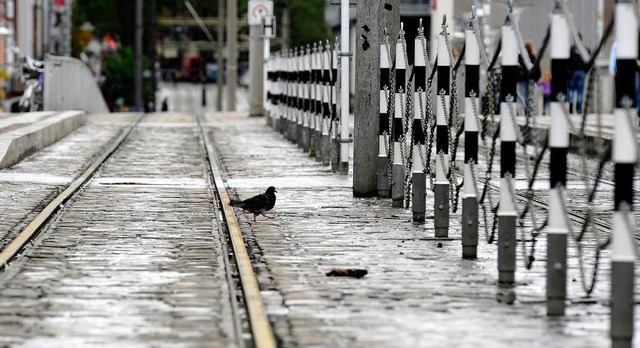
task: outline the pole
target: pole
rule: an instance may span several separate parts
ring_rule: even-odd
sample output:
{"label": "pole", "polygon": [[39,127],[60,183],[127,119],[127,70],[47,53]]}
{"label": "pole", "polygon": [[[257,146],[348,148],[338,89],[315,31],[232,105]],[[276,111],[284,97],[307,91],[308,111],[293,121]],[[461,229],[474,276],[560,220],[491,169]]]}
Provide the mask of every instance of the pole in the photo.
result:
{"label": "pole", "polygon": [[[344,175],[348,174],[349,164],[349,142],[350,137],[349,130],[350,126],[349,117],[349,84],[345,83],[346,88],[341,88],[340,97],[342,107],[341,110],[341,135],[339,172]],[[345,53],[350,53],[350,33],[349,10],[349,0],[341,0],[341,41],[340,46],[343,53],[341,56],[341,77],[342,81],[350,81],[350,56]]]}
{"label": "pole", "polygon": [[393,159],[392,172],[391,195],[393,207],[402,207],[404,200],[404,171],[402,154],[401,149],[403,138],[403,106],[406,105],[406,64],[407,60],[403,25],[401,22],[401,27],[396,44],[395,65],[395,98],[393,126]]}
{"label": "pole", "polygon": [[327,39],[325,46],[325,50],[322,55],[323,83],[323,113],[322,136],[322,162],[325,166],[330,164],[330,136],[329,132],[331,115],[331,78],[330,74],[331,64],[331,45]]}
{"label": "pole", "polygon": [[311,124],[311,119],[313,116],[311,112],[311,90],[312,86],[311,51],[309,44],[306,48],[302,48],[303,52],[303,78],[302,76],[303,84],[303,124],[301,137],[302,141],[303,151],[308,152],[310,148]]}
{"label": "pole", "polygon": [[336,37],[332,52],[331,87],[331,99],[332,103],[331,108],[331,123],[332,127],[331,136],[331,148],[330,152],[331,162],[331,167],[333,172],[339,172],[340,158],[340,147],[339,135],[338,108],[338,70],[339,66],[338,61],[340,59],[338,54],[339,50],[339,39]]}
{"label": "pole", "polygon": [[427,73],[426,62],[429,58],[426,56],[427,48],[427,44],[422,23],[422,18],[419,22],[418,34],[414,42],[414,74],[415,78],[414,89],[414,122],[412,126],[413,137],[413,161],[412,184],[412,203],[413,221],[418,222],[424,222],[426,209],[426,179],[425,166],[430,164],[422,163],[422,156],[426,151],[426,136],[422,125],[427,96],[426,91],[426,83]]}
{"label": "pole", "polygon": [[435,237],[448,237],[449,217],[449,192],[450,184],[447,175],[447,165],[449,162],[449,132],[445,107],[450,105],[450,53],[446,37],[448,35],[447,28],[446,16],[443,16],[442,26],[442,30],[438,36],[437,94],[435,102],[437,106],[436,111],[436,178],[434,188],[434,215]]}
{"label": "pole", "polygon": [[224,82],[224,55],[223,51],[224,45],[224,32],[225,10],[225,0],[218,0],[218,13],[217,36],[217,43],[216,47],[217,51],[217,62],[216,85],[216,111],[222,111],[222,105]]}
{"label": "pole", "polygon": [[156,97],[157,85],[158,82],[156,77],[157,73],[156,69],[157,61],[156,41],[157,31],[157,7],[156,0],[151,0],[150,19],[149,52],[149,57],[151,69],[151,88],[152,92],[151,94],[153,99],[151,102],[151,108],[149,111],[153,112],[157,111],[157,101]]}
{"label": "pole", "polygon": [[[400,0],[358,0],[356,9],[358,28],[360,28],[356,36],[355,57],[355,71],[367,73],[355,74],[354,112],[353,195],[357,197],[369,197],[378,195],[377,176],[379,114],[380,110],[379,99],[380,88],[379,75],[380,53],[379,48],[384,28],[389,32],[395,33],[399,30],[400,14]],[[349,80],[345,79],[341,90],[349,88]],[[348,108],[348,105],[342,103],[341,108]],[[343,53],[348,51],[341,45]],[[394,86],[389,86],[391,94]]]}
{"label": "pole", "polygon": [[227,74],[227,83],[228,87],[227,96],[227,110],[232,111],[236,111],[236,101],[237,73],[237,59],[238,55],[237,44],[237,1],[233,0],[227,0],[227,10],[228,14],[227,19],[227,41],[228,45]]}
{"label": "pole", "polygon": [[567,205],[565,198],[567,179],[567,156],[569,144],[569,126],[564,115],[568,90],[568,73],[571,43],[568,25],[560,6],[560,2],[556,0],[556,6],[552,14],[551,23],[551,55],[552,89],[550,107],[550,114],[551,120],[549,132],[550,164],[550,184],[547,239],[547,283],[546,288],[548,316],[562,316],[565,312],[566,286],[567,241],[568,227],[566,222],[565,209]]}
{"label": "pole", "polygon": [[475,36],[473,24],[476,19],[475,8],[472,12],[472,17],[466,30],[465,43],[466,47],[465,64],[466,77],[465,82],[465,124],[464,175],[464,185],[462,197],[462,220],[461,225],[463,250],[462,255],[465,259],[477,259],[478,231],[478,198],[476,193],[478,185],[476,170],[478,162],[478,136],[479,128],[478,124],[480,107],[479,97],[480,93],[479,85],[480,75],[480,48]]}
{"label": "pole", "polygon": [[516,220],[517,214],[512,195],[514,191],[516,154],[515,156],[516,138],[515,110],[516,106],[516,80],[518,65],[518,49],[515,32],[513,27],[514,23],[507,19],[502,29],[502,67],[501,100],[500,106],[501,116],[500,136],[501,142],[500,198],[498,214],[498,255],[499,285],[504,288],[512,286],[515,282],[516,240]]}
{"label": "pole", "polygon": [[[251,82],[249,87],[250,91],[250,116],[261,116],[264,114],[263,105],[263,76],[264,54],[264,44],[261,35],[261,27],[258,25],[250,25],[250,50],[249,55],[250,65],[249,69]],[[293,55],[291,61],[294,62]]]}
{"label": "pole", "polygon": [[616,94],[616,108],[614,112],[616,121],[612,147],[612,159],[614,163],[614,200],[612,246],[611,291],[611,311],[610,332],[613,348],[631,347],[634,333],[634,273],[635,251],[634,245],[635,223],[633,213],[634,173],[638,155],[635,127],[637,116],[635,108],[636,97],[635,78],[637,67],[636,60],[638,56],[638,26],[634,3],[630,0],[618,0],[615,8],[617,51],[617,73],[615,77]]}
{"label": "pole", "polygon": [[322,89],[321,72],[321,44],[315,43],[314,42],[312,58],[312,74],[314,75],[313,94],[313,106],[314,116],[312,137],[313,148],[312,153],[316,160],[319,160],[321,156],[321,138],[322,116],[321,107],[322,109],[321,96]]}
{"label": "pole", "polygon": [[377,182],[378,196],[384,198],[390,198],[390,185],[388,173],[388,159],[390,135],[391,134],[388,105],[388,99],[392,92],[390,76],[391,61],[389,39],[387,32],[385,31],[383,41],[380,46],[380,95],[379,99],[380,107],[378,142],[377,177]]}
{"label": "pole", "polygon": [[142,51],[143,45],[142,41],[143,27],[142,29],[143,21],[143,0],[136,0],[135,29],[135,80],[134,84],[135,92],[134,100],[137,111],[142,111],[143,102],[142,101]]}

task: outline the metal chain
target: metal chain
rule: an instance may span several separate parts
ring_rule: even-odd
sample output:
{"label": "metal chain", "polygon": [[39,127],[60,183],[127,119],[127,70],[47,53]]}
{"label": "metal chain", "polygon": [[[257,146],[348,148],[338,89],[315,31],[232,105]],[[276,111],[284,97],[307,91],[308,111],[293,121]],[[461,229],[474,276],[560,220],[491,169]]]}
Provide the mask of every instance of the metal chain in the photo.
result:
{"label": "metal chain", "polygon": [[429,124],[429,129],[425,129],[425,134],[429,134],[429,139],[427,147],[427,166],[425,167],[427,171],[427,176],[429,177],[431,190],[433,191],[435,187],[434,180],[434,176],[431,167],[431,159],[433,151],[434,140],[435,132],[435,128],[437,123],[436,119],[433,114],[432,105],[432,79],[429,79],[427,85],[426,110],[426,115],[427,121],[424,121]]}
{"label": "metal chain", "polygon": [[[425,111],[423,105],[422,94],[423,92],[420,86],[418,89],[418,97],[419,109],[421,117],[421,126],[424,134],[426,135],[428,126],[427,121],[425,118]],[[425,151],[423,145],[418,146],[420,158],[422,162],[425,173],[428,164]]]}
{"label": "metal chain", "polygon": [[471,21],[473,29],[474,34],[479,47],[482,59],[486,66],[489,66],[490,63],[487,55],[483,40],[481,31],[479,29],[479,25],[477,19],[477,18],[474,14],[471,18]]}

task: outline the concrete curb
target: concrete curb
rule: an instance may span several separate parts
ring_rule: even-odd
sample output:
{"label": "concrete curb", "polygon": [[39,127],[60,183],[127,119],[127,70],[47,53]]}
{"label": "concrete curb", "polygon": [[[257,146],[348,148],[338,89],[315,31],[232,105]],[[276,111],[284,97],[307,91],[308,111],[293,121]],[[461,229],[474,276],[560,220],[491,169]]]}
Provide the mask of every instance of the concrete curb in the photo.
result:
{"label": "concrete curb", "polygon": [[16,129],[0,135],[0,168],[7,168],[17,163],[29,155],[38,151],[54,143],[67,135],[76,129],[84,123],[86,119],[86,113],[83,111],[66,111],[34,123],[27,126]]}

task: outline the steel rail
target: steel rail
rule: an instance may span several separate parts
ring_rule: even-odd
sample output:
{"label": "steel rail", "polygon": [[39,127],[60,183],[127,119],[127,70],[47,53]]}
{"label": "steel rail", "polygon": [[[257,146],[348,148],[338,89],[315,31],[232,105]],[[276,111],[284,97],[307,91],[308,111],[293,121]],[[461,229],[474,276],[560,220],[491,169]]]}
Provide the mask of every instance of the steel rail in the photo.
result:
{"label": "steel rail", "polygon": [[260,348],[275,348],[277,345],[273,330],[268,320],[260,292],[258,281],[253,270],[251,261],[249,257],[238,221],[233,210],[230,205],[230,198],[223,180],[222,173],[218,159],[216,155],[215,146],[206,132],[198,115],[198,122],[203,140],[205,144],[207,157],[209,162],[213,180],[214,189],[216,190],[221,201],[221,208],[227,225],[240,280],[247,310],[255,347]]}
{"label": "steel rail", "polygon": [[48,204],[0,253],[0,269],[4,269],[8,263],[14,259],[24,248],[26,244],[39,234],[42,229],[60,209],[64,203],[74,196],[83,185],[87,183],[104,163],[119,147],[137,125],[146,115],[141,114],[129,127],[124,130],[116,140],[112,142],[108,149],[93,162],[88,169],[77,178],[61,193]]}

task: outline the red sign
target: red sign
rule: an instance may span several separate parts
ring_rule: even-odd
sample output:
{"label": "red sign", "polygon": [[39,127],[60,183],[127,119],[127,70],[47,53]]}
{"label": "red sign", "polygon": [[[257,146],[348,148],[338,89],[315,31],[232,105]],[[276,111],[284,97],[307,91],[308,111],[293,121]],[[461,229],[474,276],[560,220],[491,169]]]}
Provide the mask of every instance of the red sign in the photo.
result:
{"label": "red sign", "polygon": [[55,0],[55,3],[54,3],[56,7],[64,7],[65,5],[65,0]]}

